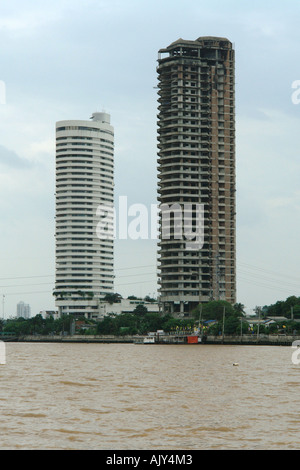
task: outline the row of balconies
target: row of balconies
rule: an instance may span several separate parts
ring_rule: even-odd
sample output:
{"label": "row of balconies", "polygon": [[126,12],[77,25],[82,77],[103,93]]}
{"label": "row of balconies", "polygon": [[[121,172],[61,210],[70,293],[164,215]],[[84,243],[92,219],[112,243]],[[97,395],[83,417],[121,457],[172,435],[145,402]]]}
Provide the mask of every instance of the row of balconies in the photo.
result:
{"label": "row of balconies", "polygon": [[58,196],[56,199],[56,207],[62,206],[66,207],[67,206],[90,206],[94,205],[96,207],[102,202],[104,201],[113,203],[113,193],[110,191],[103,191],[100,193],[98,193],[97,197],[88,196],[84,195],[83,196],[66,194],[66,196]]}
{"label": "row of balconies", "polygon": [[[235,250],[236,241],[228,241],[225,246],[219,245],[217,235],[215,238],[216,242],[208,242],[205,235],[205,240],[201,249],[202,252],[186,250],[185,240],[163,240],[158,243],[158,252],[160,256],[160,262],[172,265],[173,266],[178,264],[182,266],[187,263],[190,266],[196,263],[198,265],[208,265],[212,257],[212,253],[220,253],[220,246],[225,254],[225,259],[230,259]],[[204,232],[207,232],[206,228]]]}
{"label": "row of balconies", "polygon": [[234,184],[234,177],[235,173],[234,169],[228,168],[225,172],[225,167],[218,167],[219,171],[213,171],[201,170],[201,167],[197,166],[187,168],[186,170],[173,170],[168,167],[167,166],[165,171],[161,171],[159,175],[160,183],[158,183],[162,186],[166,186],[173,181],[174,182],[178,182],[179,184],[186,183],[189,185],[194,182],[198,182],[201,180],[210,182],[212,184],[217,184],[229,182]]}
{"label": "row of balconies", "polygon": [[[219,120],[222,120],[222,113],[219,107],[213,106],[211,102],[207,99],[201,99],[194,95],[186,95],[178,96],[176,95],[171,98],[158,100],[159,104],[158,107],[158,118],[163,119],[172,115],[176,115],[179,111],[188,110],[199,110],[199,105],[201,105],[200,111],[199,111],[203,119],[209,119],[212,115],[217,113],[220,114]],[[231,115],[232,119],[234,118],[234,111],[235,107],[233,102],[231,111],[229,113],[227,108],[227,115]]]}
{"label": "row of balconies", "polygon": [[69,164],[58,164],[56,167],[56,173],[57,175],[61,175],[63,171],[67,171],[68,172],[76,170],[82,171],[83,170],[91,171],[91,174],[96,173],[101,174],[101,172],[109,171],[114,168],[114,166],[109,164],[101,164],[97,165],[77,164],[75,165],[71,163]]}
{"label": "row of balconies", "polygon": [[[194,265],[190,264],[191,265],[181,265],[176,269],[177,266],[173,264],[164,264],[159,270],[159,276],[168,276],[168,274],[172,274],[177,276],[180,274],[188,275],[188,274],[192,275],[196,275],[198,279],[206,279],[210,277],[212,273],[218,270],[222,276],[228,277],[232,275],[232,267],[228,265],[217,266],[216,263],[208,263],[206,259],[199,261],[197,266],[197,270],[195,271]],[[187,271],[183,271],[184,268]]]}
{"label": "row of balconies", "polygon": [[[211,269],[214,269],[217,265],[215,261],[215,257],[210,252],[210,256],[202,256],[202,250],[200,258],[198,252],[198,258],[194,256],[194,258],[186,256],[185,258],[181,258],[180,262],[178,264],[174,263],[170,263],[168,259],[162,255],[160,261],[162,264],[162,266],[158,268],[158,271],[162,271],[164,269],[174,269],[179,266],[182,272],[182,268],[193,269],[195,266],[195,260],[197,264],[197,268],[200,274],[206,274],[210,273]],[[228,273],[229,268],[231,273],[232,263],[232,259],[231,255],[226,257],[224,265],[218,265],[218,269],[222,269],[224,272]],[[186,255],[189,252],[185,252]]]}
{"label": "row of balconies", "polygon": [[106,175],[96,179],[91,178],[87,179],[80,179],[74,181],[74,178],[70,181],[63,179],[60,176],[56,182],[56,187],[61,190],[69,190],[88,191],[89,189],[93,192],[98,189],[100,184],[111,186],[113,182],[113,177]]}
{"label": "row of balconies", "polygon": [[61,171],[56,174],[56,184],[58,187],[59,183],[67,184],[71,184],[75,182],[82,182],[86,181],[89,183],[100,184],[101,179],[107,177],[108,181],[112,181],[113,175],[113,171],[105,171],[107,172],[102,171],[94,172],[92,171],[88,172],[78,170],[80,171],[75,172]]}
{"label": "row of balconies", "polygon": [[[204,75],[198,77],[198,79],[186,80],[182,78],[164,79],[158,81],[158,90],[157,95],[162,96],[168,94],[174,91],[186,91],[191,92],[200,91],[208,94],[212,94],[216,90],[222,92],[229,92],[230,94],[234,94],[234,81],[232,76],[218,76],[218,80],[217,83],[212,84],[211,79],[213,77],[208,77]],[[214,74],[213,80],[216,76]]]}
{"label": "row of balconies", "polygon": [[78,266],[74,267],[74,264],[62,265],[56,264],[56,276],[61,276],[65,277],[65,274],[68,273],[73,276],[73,275],[78,277],[81,273],[85,275],[99,277],[103,277],[112,278],[114,277],[113,268],[109,269],[110,268],[100,268],[96,265],[87,267],[86,268],[85,263],[80,263],[85,265],[83,266]]}
{"label": "row of balconies", "polygon": [[70,291],[72,289],[75,291],[80,289],[89,290],[95,293],[100,291],[106,286],[112,288],[113,286],[113,280],[98,280],[92,283],[91,280],[87,280],[83,279],[82,280],[78,279],[79,280],[73,280],[57,281],[55,284],[55,291],[58,296],[60,292]]}
{"label": "row of balconies", "polygon": [[172,137],[177,140],[182,140],[187,139],[193,137],[197,137],[197,139],[201,139],[201,142],[207,141],[207,142],[215,140],[221,138],[228,140],[230,143],[234,143],[235,132],[233,130],[229,130],[225,135],[224,128],[220,129],[217,131],[211,127],[207,128],[201,125],[200,127],[198,123],[194,125],[188,124],[186,126],[182,125],[182,127],[176,127],[170,126],[166,128],[165,126],[158,131],[158,139],[160,142],[168,137]]}
{"label": "row of balconies", "polygon": [[73,155],[69,153],[67,154],[63,154],[59,155],[56,159],[56,166],[60,166],[63,164],[67,164],[68,166],[72,165],[77,165],[79,164],[96,166],[97,167],[103,165],[108,165],[113,166],[114,164],[114,158],[109,156],[105,157],[101,156],[97,156],[96,158],[88,155],[84,156],[85,155]]}
{"label": "row of balconies", "polygon": [[[97,181],[96,177],[98,176],[98,181],[99,181],[104,177],[112,178],[113,176],[113,171],[106,170],[96,171],[84,171],[80,170],[71,172],[69,171],[59,170],[61,171],[56,172],[56,181],[59,182],[63,181],[67,181],[71,183],[75,181],[87,181],[91,182],[92,181],[96,182]],[[92,177],[90,179],[86,178],[88,177]]]}
{"label": "row of balconies", "polygon": [[66,245],[66,251],[69,245],[72,249],[77,246],[78,248],[95,246],[97,249],[101,246],[105,246],[110,247],[113,240],[105,239],[101,239],[97,236],[95,231],[91,237],[79,237],[81,236],[73,237],[70,235],[65,236],[63,235],[56,235],[56,245],[58,249]]}
{"label": "row of balconies", "polygon": [[170,171],[163,174],[158,175],[158,179],[162,180],[157,184],[161,187],[167,186],[168,184],[172,185],[177,184],[182,184],[186,185],[190,187],[195,186],[199,186],[199,182],[205,181],[211,177],[211,173],[205,172],[194,172],[194,174],[189,173],[189,176],[184,176],[184,173],[179,174],[175,172]]}
{"label": "row of balconies", "polygon": [[62,202],[56,202],[56,206],[76,206],[81,207],[94,205],[96,209],[100,203],[109,203],[113,204],[114,199],[113,198],[113,191],[102,191],[97,197],[85,196],[72,196],[70,195],[58,197],[57,200]]}
{"label": "row of balconies", "polygon": [[[220,113],[225,111],[223,109],[230,107],[234,108],[235,104],[235,100],[234,93],[232,92],[227,93],[226,90],[222,89],[221,94],[226,96],[214,96],[200,88],[192,91],[189,89],[174,89],[167,93],[161,93],[161,97],[157,99],[159,106],[163,106],[169,103],[177,103],[175,102],[183,103],[191,101],[196,103],[202,107],[210,109],[212,105],[218,105],[218,109]],[[202,111],[200,109],[200,114]]]}
{"label": "row of balconies", "polygon": [[[216,270],[211,268],[209,274],[189,276],[190,275],[184,275],[184,276],[176,274],[170,274],[170,275],[162,273],[163,274],[159,274],[160,280],[160,284],[167,288],[169,284],[175,281],[178,283],[187,282],[191,282],[202,284],[200,283],[212,282],[216,280]],[[219,280],[223,282],[228,283],[232,282],[235,277],[235,272],[226,272],[228,273],[222,272],[224,273],[219,274]]]}
{"label": "row of balconies", "polygon": [[[169,185],[159,184],[158,192],[160,196],[159,200],[165,199],[163,200],[169,199],[170,202],[175,201],[180,202],[180,197],[184,198],[184,201],[187,202],[185,198],[189,197],[193,198],[193,202],[197,202],[201,197],[210,194],[202,194],[202,190],[211,190],[211,195],[218,193],[220,197],[225,196],[225,191],[235,191],[234,187],[223,188],[223,183],[219,183],[219,188],[212,189],[212,186],[205,180],[200,182],[199,188],[187,186],[181,186],[169,187]],[[176,199],[171,199],[171,196],[175,198]],[[221,190],[218,192],[217,190]]]}
{"label": "row of balconies", "polygon": [[198,198],[201,198],[201,189],[207,187],[207,179],[203,178],[199,178],[198,184],[194,183],[174,182],[170,183],[169,180],[167,184],[165,182],[157,184],[159,185],[158,192],[161,197],[165,197],[171,194],[175,194],[181,196],[185,196],[189,195],[195,197],[193,196],[198,196]]}
{"label": "row of balconies", "polygon": [[201,169],[201,167],[196,164],[190,167],[183,169],[173,169],[170,165],[166,164],[161,168],[159,173],[158,178],[162,180],[161,183],[167,183],[172,181],[197,182],[199,181],[199,177],[207,178],[212,175],[212,171],[209,171],[205,169]]}
{"label": "row of balconies", "polygon": [[161,266],[158,268],[159,272],[174,273],[197,273],[200,275],[210,274],[212,268],[217,267],[221,269],[225,272],[230,267],[232,250],[227,250],[226,254],[223,257],[222,262],[216,264],[215,255],[213,257],[211,253],[205,252],[198,254],[198,260],[196,256],[196,264],[195,261],[195,257],[190,259],[181,257],[180,261],[174,258],[174,263],[170,262],[170,260],[162,256],[160,260]]}
{"label": "row of balconies", "polygon": [[233,123],[225,127],[224,121],[220,122],[220,124],[217,129],[215,125],[212,121],[207,122],[207,118],[205,118],[205,122],[201,122],[199,119],[195,120],[190,120],[186,122],[184,118],[180,118],[177,123],[173,123],[165,124],[164,120],[159,121],[158,128],[159,126],[158,133],[161,137],[172,134],[181,133],[180,135],[191,134],[198,134],[204,137],[219,137],[221,136],[226,137],[230,137],[234,138],[235,134],[235,131]]}
{"label": "row of balconies", "polygon": [[207,116],[209,108],[208,107],[207,111],[203,110],[202,106],[200,110],[197,106],[193,108],[190,106],[186,107],[182,105],[179,107],[178,105],[171,108],[162,114],[163,113],[158,113],[157,116],[158,121],[157,123],[159,127],[161,121],[162,122],[173,120],[177,122],[179,120],[187,119],[191,120],[193,118],[200,122],[204,121],[203,126],[206,121],[209,126],[210,124],[210,120],[209,116]]}
{"label": "row of balconies", "polygon": [[90,198],[94,199],[98,199],[102,196],[107,195],[112,196],[114,192],[112,186],[107,183],[105,186],[103,183],[99,189],[99,185],[95,186],[95,190],[74,189],[66,187],[66,189],[58,189],[55,194],[57,200],[74,199]]}
{"label": "row of balconies", "polygon": [[56,160],[57,162],[64,158],[73,160],[74,161],[81,158],[85,160],[93,161],[106,160],[111,161],[114,159],[114,155],[113,151],[107,151],[111,149],[105,146],[99,146],[99,148],[92,148],[86,149],[82,148],[75,147],[77,148],[69,148],[67,144],[57,144],[60,148],[56,149]]}
{"label": "row of balconies", "polygon": [[64,283],[66,280],[66,276],[70,281],[70,278],[77,277],[82,277],[83,280],[86,280],[86,278],[94,278],[96,283],[101,281],[99,280],[112,280],[114,277],[114,275],[103,272],[101,272],[98,270],[94,270],[91,272],[86,273],[86,270],[79,271],[75,273],[75,272],[67,269],[62,272],[62,270],[61,269],[56,271],[56,281],[59,282]]}
{"label": "row of balconies", "polygon": [[[212,199],[211,195],[196,195],[194,196],[190,195],[184,196],[181,194],[176,193],[171,195],[166,195],[158,197],[160,204],[167,204],[171,207],[175,202],[178,204],[185,204],[189,203],[198,204],[210,204]],[[227,198],[231,203],[232,211],[226,213],[229,221],[234,220],[236,213],[233,208],[236,206],[234,204],[235,200],[232,196],[232,198]],[[218,209],[212,209],[209,213],[209,218],[212,222],[216,220],[214,215],[218,213]],[[219,223],[224,222],[224,219],[221,219]],[[218,195],[223,196],[222,193]]]}
{"label": "row of balconies", "polygon": [[74,159],[73,156],[67,155],[61,155],[59,156],[61,157],[56,159],[56,167],[60,166],[64,164],[69,166],[80,165],[86,165],[98,167],[102,165],[108,165],[113,166],[114,162],[113,158],[103,158],[99,159],[99,158],[95,159],[86,157],[82,159]]}
{"label": "row of balconies", "polygon": [[[214,264],[211,251],[218,252],[219,248],[218,243],[211,243],[208,251],[208,243],[204,243],[203,248],[201,248],[201,252],[196,251],[192,251],[186,250],[185,245],[181,240],[177,240],[177,245],[174,240],[169,240],[169,243],[160,242],[159,245],[158,253],[160,257],[160,262],[165,263],[169,266],[173,267],[178,265],[182,267],[186,265],[185,260],[191,268],[196,260],[198,266],[208,266]],[[235,243],[228,243],[226,252],[224,251],[225,255],[223,256],[224,260],[220,264],[220,266],[224,265],[234,257],[235,249]],[[178,263],[175,262],[176,260],[176,249],[178,252]],[[181,247],[181,242],[185,246]],[[173,262],[172,263],[172,257],[173,255]]]}
{"label": "row of balconies", "polygon": [[[192,65],[194,70],[192,70],[187,63],[183,68],[181,64],[177,66],[175,65],[171,66],[170,62],[164,63],[160,63],[159,67],[157,68],[158,78],[161,83],[171,83],[172,81],[177,79],[184,80],[211,79],[211,73],[212,68],[211,60],[208,64],[203,58],[199,62],[197,59],[197,64]],[[218,64],[218,60],[213,66],[216,71],[218,76],[222,77],[226,76],[225,71],[223,65]],[[233,78],[234,72],[234,66],[233,61],[229,61],[230,67],[228,67],[228,71],[227,75]]]}
{"label": "row of balconies", "polygon": [[[74,254],[74,250],[70,250],[71,252],[61,254],[56,257],[56,265],[59,266],[66,264],[70,264],[74,265],[78,263],[79,264],[96,266],[100,267],[98,265],[111,267],[113,264],[113,251],[111,248],[110,252],[104,254],[98,254],[100,253],[94,255],[90,253],[87,254],[82,250],[76,254]],[[101,253],[103,247],[101,245]]]}
{"label": "row of balconies", "polygon": [[205,151],[209,152],[213,151],[224,152],[235,152],[235,148],[234,141],[230,143],[217,142],[215,143],[208,139],[205,143],[200,137],[189,135],[184,138],[175,135],[168,139],[160,138],[159,137],[157,146],[160,150],[160,152],[166,151],[170,152],[171,151],[192,150],[198,151]]}
{"label": "row of balconies", "polygon": [[[88,215],[86,214],[93,212],[94,212],[96,216],[96,211],[100,203],[98,205],[94,205],[91,203],[80,203],[74,202],[73,204],[71,203],[67,203],[69,204],[62,203],[61,206],[56,205],[56,211],[57,215],[64,213],[70,213],[70,215],[75,213],[84,214]],[[109,200],[110,204],[112,204],[111,200],[110,202]]]}
{"label": "row of balconies", "polygon": [[108,154],[113,156],[114,147],[106,145],[93,143],[72,142],[68,140],[64,142],[56,142],[56,149],[57,157],[59,157],[58,153],[65,152],[69,153],[72,152],[83,152],[84,154],[88,153],[91,157],[95,156],[98,152],[102,153],[104,149],[104,153],[108,153]]}
{"label": "row of balconies", "polygon": [[98,189],[100,185],[104,184],[110,187],[113,183],[113,178],[109,175],[102,175],[97,178],[70,178],[70,179],[58,176],[56,180],[56,191],[66,188],[66,190],[76,188],[82,188],[87,189],[91,188],[93,190]]}
{"label": "row of balconies", "polygon": [[[196,193],[193,189],[193,194],[197,194],[199,198],[203,197],[216,197],[216,194],[218,194],[219,198],[225,197],[229,197],[233,198],[236,190],[235,187],[235,183],[226,184],[222,182],[213,181],[209,180],[202,180]],[[164,197],[168,197],[169,196],[168,192],[169,188],[167,184],[163,184],[165,183],[160,181],[158,190],[159,194]],[[188,187],[185,193],[181,195],[189,194],[190,188]],[[175,193],[172,189],[171,194]]]}
{"label": "row of balconies", "polygon": [[[215,202],[210,194],[201,194],[193,201],[191,201],[195,204],[204,204],[204,208],[206,216],[206,218],[208,213],[209,215],[209,219],[213,220],[214,221],[216,216],[214,215],[218,213],[218,209],[214,204],[214,207],[212,207],[213,202]],[[226,201],[226,203],[230,205],[230,215],[227,209],[227,214],[231,216],[229,218],[234,217],[235,213],[234,211],[235,207],[235,198],[233,197],[225,197]],[[166,202],[164,197],[160,199],[164,199],[163,203],[167,204],[171,207],[173,203],[174,205],[174,200],[167,202]],[[181,203],[183,204],[188,201],[185,200],[183,201],[178,201],[179,205]],[[226,214],[224,210],[223,215]],[[226,207],[228,208],[227,204]],[[222,222],[223,224],[223,219]]]}
{"label": "row of balconies", "polygon": [[[160,156],[157,160],[158,163],[164,163],[168,164],[168,160],[170,160],[169,165],[170,163],[183,165],[187,162],[195,162],[199,165],[211,167],[212,152],[209,150],[194,150],[184,149],[172,151],[168,150],[160,151]],[[218,166],[226,166],[225,163],[229,162],[231,168],[233,162],[231,156],[228,152],[218,151],[217,154],[214,152],[213,156],[218,158]]]}

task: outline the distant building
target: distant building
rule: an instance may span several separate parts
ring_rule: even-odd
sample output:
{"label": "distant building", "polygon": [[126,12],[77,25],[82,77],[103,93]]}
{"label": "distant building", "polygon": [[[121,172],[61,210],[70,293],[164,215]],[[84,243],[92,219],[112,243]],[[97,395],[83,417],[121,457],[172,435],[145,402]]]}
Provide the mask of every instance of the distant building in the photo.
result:
{"label": "distant building", "polygon": [[43,310],[38,313],[44,318],[42,319],[47,319],[51,317],[53,317],[54,320],[57,320],[59,317],[58,311],[52,310]]}
{"label": "distant building", "polygon": [[26,319],[30,318],[31,314],[31,310],[30,305],[25,303],[22,301],[20,301],[17,305],[17,317],[19,318],[21,317]]}
{"label": "distant building", "polygon": [[[96,229],[104,217],[110,220],[111,212],[109,217],[99,213],[99,207],[113,209],[114,201],[114,130],[110,123],[110,114],[104,113],[93,113],[91,121],[81,120],[72,120],[60,121],[56,123],[56,273],[54,296],[60,315],[84,316],[90,318],[97,316],[99,300],[108,293],[113,291],[113,236],[100,236]],[[113,225],[111,218],[111,226],[106,225],[110,230]]]}

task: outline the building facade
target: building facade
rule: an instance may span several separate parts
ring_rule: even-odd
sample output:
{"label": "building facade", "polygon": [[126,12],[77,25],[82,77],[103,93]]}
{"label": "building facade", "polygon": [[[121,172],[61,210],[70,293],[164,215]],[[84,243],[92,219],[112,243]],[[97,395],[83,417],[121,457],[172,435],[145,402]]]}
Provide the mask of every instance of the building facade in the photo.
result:
{"label": "building facade", "polygon": [[114,207],[114,130],[110,123],[110,115],[106,113],[93,113],[91,121],[81,120],[68,120],[56,122],[56,276],[54,293],[59,313],[69,315],[91,317],[98,311],[100,299],[108,293],[113,292],[113,236],[102,237],[98,229],[99,224],[105,215],[103,208]]}
{"label": "building facade", "polygon": [[157,72],[158,76],[158,198],[160,205],[187,204],[202,207],[204,211],[203,245],[195,250],[187,249],[186,241],[170,231],[170,238],[164,237],[161,222],[158,258],[159,264],[160,299],[163,310],[182,316],[187,315],[197,304],[213,300],[225,300],[234,305],[236,298],[236,280],[235,163],[235,57],[232,43],[227,38],[201,37],[194,41],[179,39],[159,52]]}
{"label": "building facade", "polygon": [[159,305],[157,301],[153,301],[151,302],[139,299],[134,300],[132,299],[120,299],[120,302],[109,303],[104,301],[100,303],[99,314],[97,319],[101,319],[108,315],[119,315],[125,313],[129,314],[133,314],[134,311],[138,305],[143,305],[147,309],[148,313],[160,313]]}

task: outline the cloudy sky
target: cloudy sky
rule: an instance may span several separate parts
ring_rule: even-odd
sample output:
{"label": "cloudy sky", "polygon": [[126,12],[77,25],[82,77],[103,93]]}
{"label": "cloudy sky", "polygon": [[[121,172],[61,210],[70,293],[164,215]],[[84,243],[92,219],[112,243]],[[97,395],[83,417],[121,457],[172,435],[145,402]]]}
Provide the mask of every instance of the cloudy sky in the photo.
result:
{"label": "cloudy sky", "polygon": [[[156,177],[157,51],[179,38],[194,40],[200,36],[211,35],[226,37],[234,43],[236,52],[237,199],[237,275],[238,301],[244,304],[249,312],[257,305],[267,305],[292,295],[300,295],[300,266],[299,243],[300,221],[300,153],[299,146],[300,106],[292,102],[292,83],[300,78],[299,54],[300,38],[299,22],[300,4],[298,0],[265,0],[246,2],[239,0],[75,0],[2,0],[0,6],[0,223],[0,307],[6,318],[15,315],[17,303],[22,300],[30,304],[33,316],[41,310],[54,308],[53,296],[55,261],[54,228],[55,156],[55,121],[66,119],[89,119],[92,112],[105,110],[111,114],[111,122],[115,129],[116,196],[127,195],[129,203],[142,203],[148,206],[156,203]],[[123,295],[156,295],[156,242],[152,240],[116,241],[116,290]]]}

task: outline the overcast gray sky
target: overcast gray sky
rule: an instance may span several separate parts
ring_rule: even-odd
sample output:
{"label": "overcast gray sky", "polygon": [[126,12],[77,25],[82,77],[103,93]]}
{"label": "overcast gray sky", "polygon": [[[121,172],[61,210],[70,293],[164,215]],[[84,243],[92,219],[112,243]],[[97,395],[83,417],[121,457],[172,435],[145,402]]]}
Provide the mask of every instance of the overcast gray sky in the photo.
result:
{"label": "overcast gray sky", "polygon": [[[53,0],[49,2],[38,0],[2,0],[0,6],[0,79],[6,86],[5,105],[0,95],[0,296],[5,316],[15,315],[17,302],[23,300],[31,305],[33,316],[41,310],[55,307],[53,296],[55,261],[54,227],[55,157],[55,121],[65,119],[89,119],[92,112],[105,110],[111,114],[111,122],[115,129],[115,181],[116,197],[127,194],[129,203],[142,203],[148,206],[156,203],[156,179],[157,51],[179,38],[194,40],[200,36],[211,35],[226,37],[234,43],[236,52],[237,197],[237,300],[246,305],[248,312],[256,306],[270,304],[294,294],[300,295],[299,248],[300,216],[300,153],[299,148],[300,106],[292,103],[292,82],[300,79],[299,57],[300,33],[299,25],[300,3],[296,0],[265,0],[246,2],[239,0],[148,0]],[[156,295],[156,242],[151,240],[115,242],[116,291],[124,295]]]}

